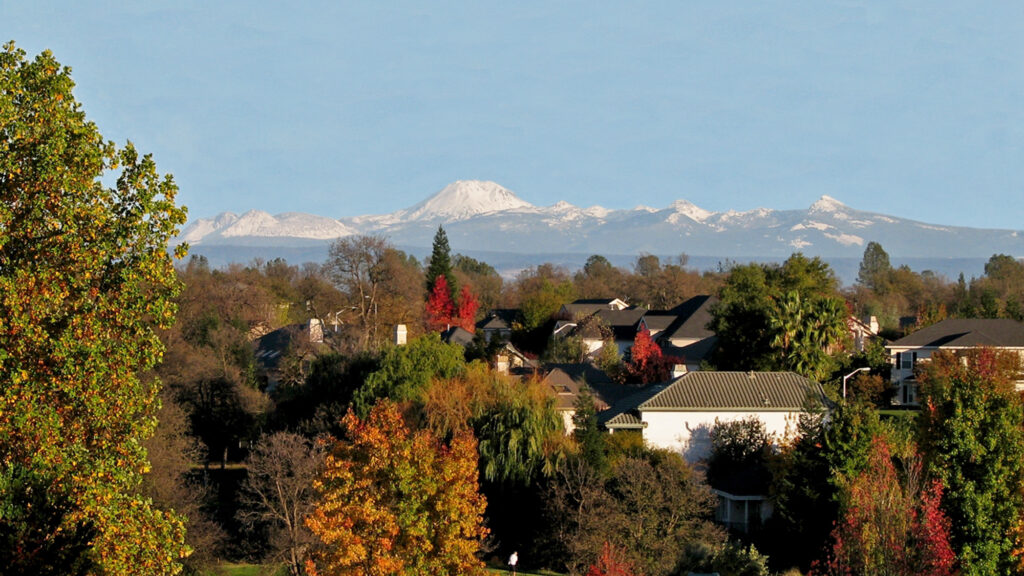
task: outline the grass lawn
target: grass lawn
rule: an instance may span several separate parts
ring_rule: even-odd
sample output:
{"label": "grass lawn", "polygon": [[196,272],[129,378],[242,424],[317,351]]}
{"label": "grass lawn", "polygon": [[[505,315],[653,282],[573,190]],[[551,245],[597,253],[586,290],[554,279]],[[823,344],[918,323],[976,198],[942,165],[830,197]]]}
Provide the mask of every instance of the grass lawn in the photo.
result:
{"label": "grass lawn", "polygon": [[224,563],[207,572],[205,576],[277,576],[287,574],[284,566],[276,565],[242,564]]}
{"label": "grass lawn", "polygon": [[[548,571],[536,572],[517,570],[516,573],[517,576],[562,576],[561,573]],[[512,572],[505,568],[487,568],[488,572],[495,574],[499,574],[511,576]]]}
{"label": "grass lawn", "polygon": [[[269,566],[254,564],[236,564],[226,563],[220,565],[216,568],[207,572],[204,576],[283,576],[287,573],[283,566]],[[533,572],[517,570],[517,576],[563,576],[559,573],[547,571],[537,572]],[[511,576],[511,571],[503,568],[488,568],[488,573]]]}

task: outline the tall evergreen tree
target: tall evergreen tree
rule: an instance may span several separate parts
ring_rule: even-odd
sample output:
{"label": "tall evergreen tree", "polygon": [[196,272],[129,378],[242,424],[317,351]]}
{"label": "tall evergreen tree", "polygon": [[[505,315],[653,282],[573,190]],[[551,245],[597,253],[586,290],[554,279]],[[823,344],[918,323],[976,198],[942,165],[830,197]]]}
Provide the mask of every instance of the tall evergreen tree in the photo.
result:
{"label": "tall evergreen tree", "polygon": [[439,276],[445,276],[453,301],[458,293],[458,289],[452,269],[452,263],[449,242],[445,231],[440,224],[433,240],[432,252],[426,274],[427,290],[428,295],[433,292],[436,281]]}
{"label": "tall evergreen tree", "polygon": [[882,294],[886,291],[892,272],[889,256],[879,243],[873,241],[868,243],[859,267],[857,282],[878,294]]}

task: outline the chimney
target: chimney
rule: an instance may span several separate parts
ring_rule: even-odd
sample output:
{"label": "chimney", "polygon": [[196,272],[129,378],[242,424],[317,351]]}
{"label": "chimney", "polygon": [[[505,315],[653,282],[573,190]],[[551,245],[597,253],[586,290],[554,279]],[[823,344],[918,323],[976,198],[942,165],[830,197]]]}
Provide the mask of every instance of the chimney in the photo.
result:
{"label": "chimney", "polygon": [[509,374],[510,366],[510,362],[508,356],[504,354],[500,354],[496,356],[495,363],[495,371],[504,374]]}
{"label": "chimney", "polygon": [[309,320],[309,341],[312,343],[323,343],[323,326],[321,320],[316,318],[314,318]]}
{"label": "chimney", "polygon": [[407,329],[406,325],[402,324],[397,324],[394,329],[394,344],[397,346],[401,346],[407,344]]}
{"label": "chimney", "polygon": [[867,323],[872,334],[878,334],[880,327],[876,316],[872,315],[873,316],[869,316]]}
{"label": "chimney", "polygon": [[671,374],[671,379],[673,380],[678,378],[684,375],[688,372],[687,368],[685,364],[675,364],[672,369]]}

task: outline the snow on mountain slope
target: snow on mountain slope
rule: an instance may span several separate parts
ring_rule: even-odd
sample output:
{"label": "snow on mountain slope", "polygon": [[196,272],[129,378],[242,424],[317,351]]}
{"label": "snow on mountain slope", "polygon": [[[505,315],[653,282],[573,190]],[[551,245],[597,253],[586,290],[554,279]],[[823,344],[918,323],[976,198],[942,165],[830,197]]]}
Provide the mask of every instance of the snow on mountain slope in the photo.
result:
{"label": "snow on mountain slope", "polygon": [[823,213],[834,214],[843,212],[849,209],[843,204],[843,203],[827,195],[823,195],[809,207],[809,213]]}
{"label": "snow on mountain slope", "polygon": [[631,209],[580,208],[563,201],[543,208],[524,201],[494,182],[458,181],[412,207],[385,215],[360,216],[338,220],[304,214],[288,213],[274,216],[253,210],[240,216],[230,213],[190,223],[178,238],[191,244],[254,246],[288,245],[324,241],[352,234],[379,234],[398,246],[429,247],[438,224],[443,224],[454,249],[538,255],[556,253],[629,254],[633,253],[711,255],[729,258],[756,257],[785,257],[797,250],[824,257],[859,257],[867,241],[877,241],[892,253],[908,257],[987,257],[996,252],[1024,256],[1024,236],[1013,231],[942,227],[850,208],[825,195],[806,210],[775,210],[762,208],[746,211],[710,212],[681,199],[662,209],[641,206]]}
{"label": "snow on mountain slope", "polygon": [[512,192],[493,182],[487,181],[468,180],[453,182],[426,200],[398,213],[404,220],[427,220],[442,219],[448,221],[462,220],[478,215],[502,211],[529,208],[534,206],[520,199]]}
{"label": "snow on mountain slope", "polygon": [[177,239],[192,244],[207,243],[224,239],[250,237],[279,238],[295,238],[317,240],[328,240],[354,234],[355,230],[334,219],[315,215],[291,212],[274,216],[259,210],[251,210],[240,216],[230,213],[224,213],[213,219],[201,219],[194,222],[184,229]]}
{"label": "snow on mountain slope", "polygon": [[685,200],[676,200],[671,204],[669,208],[673,213],[668,217],[668,221],[672,223],[679,223],[682,218],[687,218],[695,222],[702,223],[715,214],[711,212],[698,207],[690,202]]}

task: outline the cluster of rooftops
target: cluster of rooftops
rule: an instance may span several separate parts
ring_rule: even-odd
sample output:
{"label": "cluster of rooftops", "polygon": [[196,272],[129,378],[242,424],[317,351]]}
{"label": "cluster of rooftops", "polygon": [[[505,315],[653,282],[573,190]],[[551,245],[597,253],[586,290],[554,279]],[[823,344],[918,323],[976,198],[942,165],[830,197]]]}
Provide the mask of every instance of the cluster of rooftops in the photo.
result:
{"label": "cluster of rooftops", "polygon": [[[498,355],[497,369],[513,373],[537,375],[550,391],[570,430],[577,397],[587,388],[598,410],[599,422],[611,432],[639,429],[649,443],[681,450],[691,458],[699,458],[706,447],[707,433],[716,421],[756,416],[766,423],[769,432],[783,435],[794,429],[796,416],[811,403],[828,406],[821,384],[790,372],[737,372],[700,370],[702,363],[715,346],[715,335],[707,327],[715,297],[701,294],[665,311],[630,306],[618,298],[577,300],[561,307],[555,318],[553,337],[578,337],[591,358],[610,341],[625,355],[640,331],[647,331],[665,354],[684,359],[669,381],[643,386],[614,383],[595,363],[542,365],[509,343],[519,310],[493,310],[475,326],[478,334],[489,341],[495,339],[505,343]],[[890,357],[892,385],[897,389],[895,403],[916,405],[915,367],[937,350],[958,350],[982,346],[1015,351],[1024,357],[1024,323],[1005,319],[949,319],[921,329],[885,345]],[[256,357],[271,366],[288,343],[301,335],[323,336],[311,321],[308,329],[287,327],[256,339]],[[877,323],[850,318],[849,325],[855,343],[877,337]],[[446,341],[469,345],[475,334],[460,328],[452,328],[441,335]]]}

